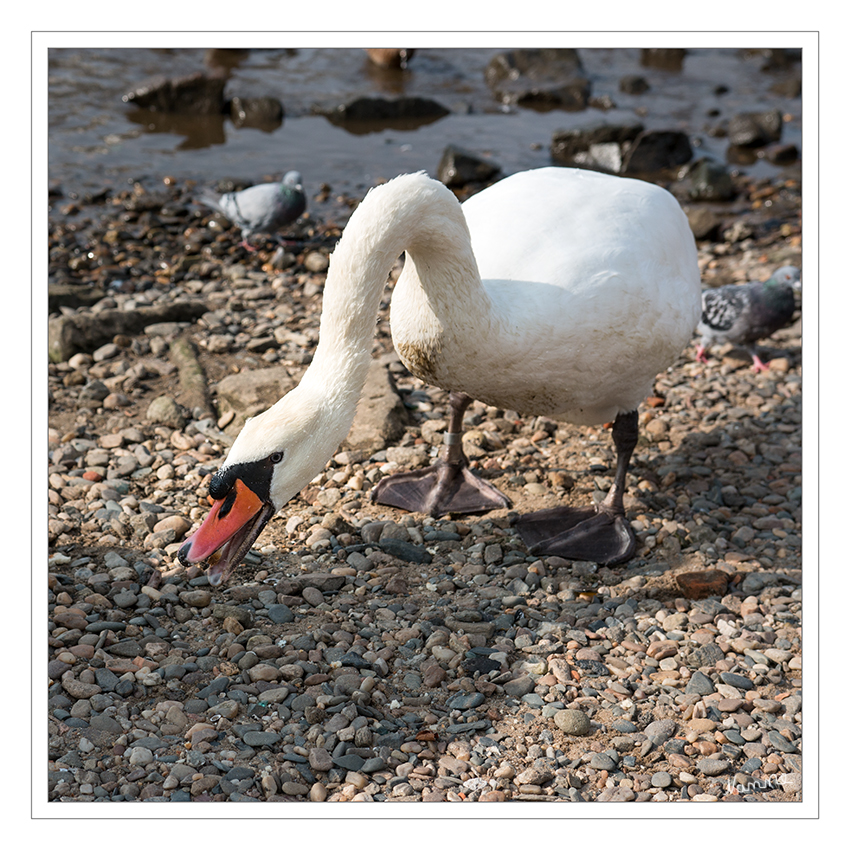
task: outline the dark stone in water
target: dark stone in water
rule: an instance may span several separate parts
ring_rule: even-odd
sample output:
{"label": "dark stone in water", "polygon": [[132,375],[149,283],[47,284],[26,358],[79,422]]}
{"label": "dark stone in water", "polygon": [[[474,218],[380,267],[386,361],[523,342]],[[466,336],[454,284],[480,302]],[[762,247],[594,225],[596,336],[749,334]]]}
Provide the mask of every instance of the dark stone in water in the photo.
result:
{"label": "dark stone in water", "polygon": [[579,110],[586,108],[591,90],[590,82],[584,75],[584,70],[578,52],[572,48],[531,48],[506,51],[498,54],[491,59],[485,71],[485,79],[494,94],[501,102],[543,109],[557,108]]}
{"label": "dark stone in water", "polygon": [[472,182],[481,182],[496,176],[501,170],[500,166],[486,160],[472,152],[454,145],[448,145],[444,150],[437,171],[437,178],[447,186],[462,186]]}
{"label": "dark stone in water", "polygon": [[775,165],[784,166],[794,164],[799,158],[799,151],[796,145],[792,144],[776,144],[768,147],[765,152],[767,159]]}
{"label": "dark stone in water", "polygon": [[778,109],[761,112],[754,112],[740,113],[732,117],[729,123],[728,135],[730,144],[734,146],[753,147],[759,147],[780,140],[782,128],[782,115]]}
{"label": "dark stone in water", "polygon": [[644,131],[634,142],[627,153],[623,171],[626,174],[650,173],[690,162],[693,154],[689,139],[685,133],[678,131]]}
{"label": "dark stone in water", "polygon": [[440,103],[429,99],[418,97],[402,97],[390,100],[382,98],[373,98],[363,97],[346,104],[342,104],[324,113],[332,123],[345,125],[350,132],[365,133],[373,132],[389,127],[401,129],[411,128],[430,123],[451,113]]}
{"label": "dark stone in water", "polygon": [[620,91],[627,94],[639,95],[649,90],[650,86],[644,77],[640,75],[627,75],[620,79],[619,87]]}
{"label": "dark stone in water", "polygon": [[[688,210],[687,215],[689,224],[696,240],[713,240],[717,238],[722,224],[722,220],[715,212],[702,206],[698,206]],[[702,509],[706,510],[713,510],[716,505],[711,505]]]}
{"label": "dark stone in water", "polygon": [[643,48],[641,51],[641,57],[640,62],[642,66],[647,67],[655,68],[668,71],[681,71],[686,54],[686,50],[682,48]]}
{"label": "dark stone in water", "polygon": [[283,105],[278,99],[271,97],[262,97],[250,98],[232,97],[229,104],[231,119],[235,127],[248,127],[270,132],[280,127],[283,121],[284,111]]}
{"label": "dark stone in water", "polygon": [[224,99],[223,95],[226,79],[224,75],[197,72],[186,76],[172,79],[160,77],[135,89],[122,97],[124,102],[156,112],[192,114],[222,114],[224,107]]}
{"label": "dark stone in water", "polygon": [[731,177],[723,164],[702,159],[691,170],[689,196],[695,200],[722,201],[732,200],[735,193]]}
{"label": "dark stone in water", "polygon": [[625,143],[633,141],[645,129],[641,123],[619,124],[609,124],[603,122],[580,128],[558,130],[553,134],[550,149],[553,161],[563,164],[572,164],[577,153],[589,150],[592,145],[601,145],[611,143],[615,143],[621,146]]}

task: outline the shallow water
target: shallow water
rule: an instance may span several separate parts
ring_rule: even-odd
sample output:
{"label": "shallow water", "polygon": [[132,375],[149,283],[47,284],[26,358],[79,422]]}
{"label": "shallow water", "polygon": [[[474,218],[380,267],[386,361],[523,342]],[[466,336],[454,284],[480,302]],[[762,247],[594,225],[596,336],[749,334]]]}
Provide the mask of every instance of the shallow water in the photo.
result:
{"label": "shallow water", "polygon": [[[403,172],[423,169],[434,175],[445,144],[454,143],[490,157],[507,173],[550,164],[549,145],[554,131],[598,122],[640,119],[648,129],[685,129],[696,149],[724,161],[728,143],[706,131],[739,111],[778,108],[791,117],[783,127],[783,142],[801,143],[802,101],[773,94],[770,88],[793,70],[764,71],[765,54],[733,48],[689,49],[680,71],[642,67],[639,48],[579,49],[595,98],[609,96],[616,108],[545,112],[499,105],[485,84],[484,69],[498,48],[439,48],[418,50],[406,71],[383,71],[371,64],[362,50],[349,48],[261,49],[221,53],[195,48],[154,49],[62,48],[49,50],[49,181],[69,195],[140,180],[158,182],[166,175],[210,185],[224,176],[256,183],[297,167],[311,196],[325,182],[337,193],[360,194],[376,182]],[[221,60],[233,65],[225,96],[272,96],[284,103],[285,120],[274,132],[235,127],[228,116],[177,119],[144,111],[122,102],[122,95],[159,74],[172,77],[208,69]],[[402,94],[433,98],[451,110],[450,116],[409,130],[371,127],[352,132],[315,113],[315,109],[367,96],[395,97]],[[642,74],[651,89],[640,96],[619,92],[619,81],[626,74]],[[759,177],[775,174],[778,169],[761,159],[740,168]]]}

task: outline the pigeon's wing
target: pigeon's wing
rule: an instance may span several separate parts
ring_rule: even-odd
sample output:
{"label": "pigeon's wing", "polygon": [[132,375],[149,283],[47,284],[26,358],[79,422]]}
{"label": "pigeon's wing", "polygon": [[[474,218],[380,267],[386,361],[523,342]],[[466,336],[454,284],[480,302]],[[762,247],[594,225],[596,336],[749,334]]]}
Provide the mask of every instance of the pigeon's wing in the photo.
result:
{"label": "pigeon's wing", "polygon": [[220,204],[224,213],[232,223],[241,229],[243,238],[258,232],[263,232],[273,225],[276,212],[280,187],[280,183],[268,183],[250,187],[240,192],[229,193],[221,197]]}
{"label": "pigeon's wing", "polygon": [[750,292],[746,286],[733,285],[705,291],[702,298],[703,304],[703,310],[700,325],[721,336],[731,331],[747,313],[751,300]]}

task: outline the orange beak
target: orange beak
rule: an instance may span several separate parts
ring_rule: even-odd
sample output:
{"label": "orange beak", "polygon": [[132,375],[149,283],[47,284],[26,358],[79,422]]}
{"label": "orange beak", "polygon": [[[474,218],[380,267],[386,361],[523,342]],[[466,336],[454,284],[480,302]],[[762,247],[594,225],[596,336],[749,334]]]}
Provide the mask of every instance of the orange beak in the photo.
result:
{"label": "orange beak", "polygon": [[[185,541],[177,555],[184,566],[204,560],[214,560],[207,574],[211,584],[217,585],[230,573],[250,547],[274,512],[273,508],[265,503],[241,480],[237,479],[232,489],[225,498],[214,501],[210,512],[198,530]],[[219,558],[214,558],[219,549],[223,549]]]}

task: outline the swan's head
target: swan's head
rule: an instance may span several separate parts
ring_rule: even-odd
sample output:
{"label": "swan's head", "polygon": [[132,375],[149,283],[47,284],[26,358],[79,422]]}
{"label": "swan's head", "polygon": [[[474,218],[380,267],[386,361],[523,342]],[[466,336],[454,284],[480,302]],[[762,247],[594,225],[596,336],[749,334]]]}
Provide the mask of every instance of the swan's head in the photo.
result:
{"label": "swan's head", "polygon": [[205,560],[209,561],[208,580],[216,586],[226,579],[243,558],[270,519],[321,471],[347,432],[351,420],[323,399],[309,400],[301,385],[262,414],[248,420],[233,445],[224,464],[213,476],[208,487],[213,506],[199,529],[187,539],[177,555],[185,566]]}

